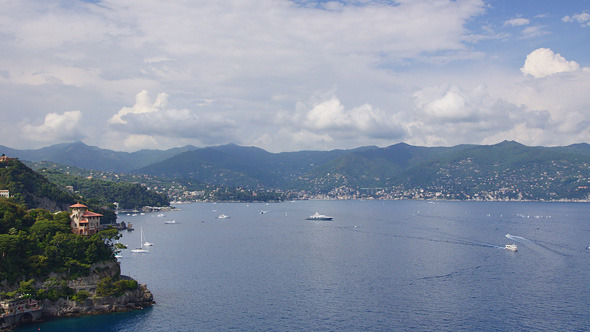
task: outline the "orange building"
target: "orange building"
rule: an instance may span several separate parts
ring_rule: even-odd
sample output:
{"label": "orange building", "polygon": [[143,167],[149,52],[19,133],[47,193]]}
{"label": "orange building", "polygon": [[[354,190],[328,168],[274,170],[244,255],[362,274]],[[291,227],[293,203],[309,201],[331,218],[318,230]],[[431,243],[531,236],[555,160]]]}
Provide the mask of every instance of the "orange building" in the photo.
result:
{"label": "orange building", "polygon": [[100,227],[100,219],[103,215],[89,211],[85,205],[77,203],[71,206],[70,207],[72,211],[70,215],[72,232],[75,234],[86,235],[91,235],[99,231]]}

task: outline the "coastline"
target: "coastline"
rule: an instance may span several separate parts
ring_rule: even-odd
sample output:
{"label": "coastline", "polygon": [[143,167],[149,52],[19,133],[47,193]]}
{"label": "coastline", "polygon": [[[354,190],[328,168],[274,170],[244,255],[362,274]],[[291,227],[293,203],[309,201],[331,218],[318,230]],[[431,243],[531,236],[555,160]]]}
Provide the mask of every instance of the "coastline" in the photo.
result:
{"label": "coastline", "polygon": [[[28,311],[19,312],[15,314],[2,316],[0,320],[0,331],[9,331],[21,325],[68,317],[74,317],[88,315],[96,315],[145,309],[155,304],[154,297],[145,284],[137,284],[137,289],[125,290],[121,296],[96,296],[96,290],[100,279],[107,277],[118,277],[122,280],[136,281],[130,277],[121,275],[119,262],[102,262],[93,266],[94,272],[88,276],[78,278],[74,280],[67,280],[67,286],[77,291],[84,290],[89,292],[90,296],[82,301],[76,301],[69,298],[60,298],[54,301],[48,299],[38,300],[38,307]],[[49,278],[56,278],[61,281],[66,279],[61,275],[51,274]],[[47,279],[36,283],[41,286]]]}

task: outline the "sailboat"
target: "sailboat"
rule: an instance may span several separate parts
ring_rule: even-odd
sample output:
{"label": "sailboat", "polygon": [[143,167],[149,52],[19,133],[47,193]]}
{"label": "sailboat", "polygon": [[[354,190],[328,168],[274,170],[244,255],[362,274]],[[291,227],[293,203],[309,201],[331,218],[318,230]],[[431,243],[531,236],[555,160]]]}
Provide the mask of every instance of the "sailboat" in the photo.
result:
{"label": "sailboat", "polygon": [[136,253],[149,253],[149,251],[148,250],[143,248],[144,243],[143,242],[143,229],[141,228],[140,227],[141,233],[140,247],[138,248],[132,249],[131,252]]}
{"label": "sailboat", "polygon": [[[147,247],[148,246],[153,246],[153,243],[149,242],[146,239],[144,243],[143,241],[143,245]],[[144,235],[142,230],[141,229],[141,234],[145,240],[145,235]]]}

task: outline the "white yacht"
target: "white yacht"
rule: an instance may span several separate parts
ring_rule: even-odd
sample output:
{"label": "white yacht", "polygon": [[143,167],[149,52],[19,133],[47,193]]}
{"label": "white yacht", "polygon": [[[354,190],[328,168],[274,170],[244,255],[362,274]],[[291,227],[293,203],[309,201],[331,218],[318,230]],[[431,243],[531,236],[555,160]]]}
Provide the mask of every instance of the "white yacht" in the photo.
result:
{"label": "white yacht", "polygon": [[315,214],[308,217],[307,220],[332,220],[333,218],[333,217],[321,214],[320,215],[317,211]]}
{"label": "white yacht", "polygon": [[507,244],[505,247],[505,249],[511,251],[516,252],[517,250],[518,249],[516,244]]}
{"label": "white yacht", "polygon": [[230,216],[223,214],[221,214],[216,218],[221,219],[226,219],[230,218]]}
{"label": "white yacht", "polygon": [[177,223],[176,220],[169,220],[165,221],[165,224],[176,224]]}

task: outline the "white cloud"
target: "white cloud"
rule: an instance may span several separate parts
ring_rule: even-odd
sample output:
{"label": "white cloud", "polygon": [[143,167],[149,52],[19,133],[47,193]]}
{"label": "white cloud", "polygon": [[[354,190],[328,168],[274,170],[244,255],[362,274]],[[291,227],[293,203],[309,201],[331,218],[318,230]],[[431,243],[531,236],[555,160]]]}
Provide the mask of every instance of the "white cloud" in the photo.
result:
{"label": "white cloud", "polygon": [[357,137],[378,138],[387,138],[393,139],[401,137],[401,129],[394,123],[392,118],[387,116],[383,111],[376,109],[371,104],[365,104],[358,107],[347,109],[341,103],[339,99],[335,96],[331,96],[330,98],[317,102],[310,106],[300,103],[298,105],[298,112],[293,118],[293,122],[296,126],[300,126],[309,131],[317,133],[326,134],[339,138]]}
{"label": "white cloud", "polygon": [[530,20],[525,18],[513,18],[515,19],[508,20],[504,22],[504,26],[510,26],[514,27],[528,25],[530,22]]}
{"label": "white cloud", "polygon": [[578,22],[583,27],[590,27],[590,13],[586,12],[582,12],[582,13],[571,15],[573,16],[566,16],[562,18],[563,23],[564,22],[570,22],[568,23]]}
{"label": "white cloud", "polygon": [[467,142],[478,143],[494,140],[501,135],[509,135],[518,127],[527,132],[531,131],[536,132],[548,126],[550,114],[546,111],[535,111],[495,97],[490,96],[487,86],[479,85],[470,89],[466,89],[456,85],[444,84],[443,85],[427,87],[415,92],[414,99],[416,108],[413,116],[403,121],[403,126],[408,133],[407,141],[415,144],[426,145],[453,145]]}
{"label": "white cloud", "polygon": [[542,78],[554,74],[564,72],[569,72],[577,70],[580,68],[579,64],[574,61],[568,61],[559,54],[555,54],[551,49],[545,48],[539,48],[527,55],[524,65],[521,69],[522,73],[530,75],[536,78]]}
{"label": "white cloud", "polygon": [[[0,112],[4,131],[0,132],[2,142],[25,142],[27,137],[16,130],[25,118],[42,120],[48,110],[84,110],[84,129],[102,135],[88,135],[87,143],[116,149],[123,145],[129,149],[148,147],[164,148],[186,144],[219,144],[230,142],[253,144],[276,151],[352,147],[371,144],[388,145],[402,140],[423,144],[477,143],[504,135],[531,140],[547,139],[565,143],[581,137],[590,108],[587,96],[589,70],[544,48],[531,53],[520,72],[511,67],[516,58],[522,58],[523,39],[551,33],[553,39],[563,38],[559,52],[573,55],[581,65],[588,59],[576,43],[536,12],[548,12],[542,3],[531,12],[515,13],[502,3],[491,6],[482,0],[397,0],[311,1],[269,0],[218,1],[206,0],[171,0],[164,5],[154,0],[120,2],[116,0],[55,2],[30,0],[4,2],[0,14],[0,100],[5,110]],[[589,13],[580,11],[561,20],[587,26]],[[51,120],[42,125],[27,124],[30,132],[49,131]],[[65,128],[63,137],[83,137],[82,133]],[[323,91],[331,91],[325,97],[307,100]],[[150,97],[149,92],[167,91]]]}
{"label": "white cloud", "polygon": [[237,122],[220,112],[211,112],[201,113],[197,111],[186,109],[176,109],[168,107],[168,96],[165,92],[158,94],[156,100],[152,101],[147,90],[137,94],[135,104],[131,107],[124,107],[109,120],[113,130],[128,135],[125,139],[127,146],[139,146],[141,142],[149,143],[152,147],[154,142],[174,138],[182,139],[191,138],[202,143],[209,144],[218,140],[229,142],[236,139]]}
{"label": "white cloud", "polygon": [[152,103],[148,91],[144,90],[137,94],[135,100],[135,104],[131,107],[123,107],[118,113],[114,115],[110,118],[109,123],[114,124],[126,124],[127,122],[126,118],[129,114],[134,115],[146,113],[150,113],[157,112],[166,108],[168,101],[167,102],[168,95],[165,93],[161,93],[157,95],[155,102]]}
{"label": "white cloud", "polygon": [[85,138],[86,134],[84,130],[85,125],[80,122],[82,113],[76,110],[77,111],[67,111],[62,114],[54,113],[50,113],[45,116],[44,122],[40,125],[33,125],[29,123],[22,123],[22,130],[25,138],[35,141],[40,141],[48,143],[54,143],[58,142],[79,140]]}

